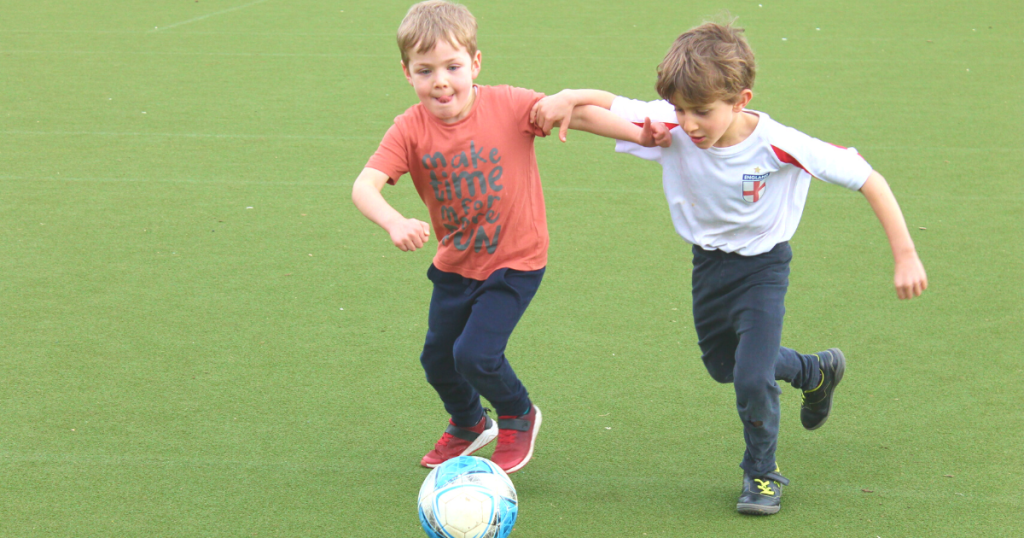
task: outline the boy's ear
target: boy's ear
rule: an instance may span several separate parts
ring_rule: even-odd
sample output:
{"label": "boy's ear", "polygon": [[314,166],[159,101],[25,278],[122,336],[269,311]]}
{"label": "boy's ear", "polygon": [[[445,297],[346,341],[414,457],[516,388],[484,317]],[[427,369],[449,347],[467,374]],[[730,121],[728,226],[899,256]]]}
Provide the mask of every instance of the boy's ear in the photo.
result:
{"label": "boy's ear", "polygon": [[400,60],[400,64],[404,75],[409,83],[412,84],[411,75],[409,71],[407,66],[405,65],[404,61]]}
{"label": "boy's ear", "polygon": [[751,100],[753,96],[752,90],[748,88],[741,91],[739,95],[738,99],[733,105],[733,111],[737,113],[742,111]]}
{"label": "boy's ear", "polygon": [[472,60],[472,78],[475,80],[479,74],[481,69],[482,58],[482,54],[480,50],[477,50]]}

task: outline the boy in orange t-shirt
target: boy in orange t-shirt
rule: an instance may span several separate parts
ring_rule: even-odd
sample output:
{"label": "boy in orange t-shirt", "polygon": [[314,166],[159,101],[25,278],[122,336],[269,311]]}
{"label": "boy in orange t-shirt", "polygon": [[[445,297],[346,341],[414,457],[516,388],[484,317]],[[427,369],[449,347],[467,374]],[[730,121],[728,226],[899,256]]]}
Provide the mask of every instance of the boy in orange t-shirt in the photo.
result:
{"label": "boy in orange t-shirt", "polygon": [[[509,336],[539,287],[547,261],[548,235],[542,189],[533,146],[534,138],[544,134],[530,123],[530,110],[544,94],[507,86],[478,86],[473,83],[481,68],[481,52],[476,49],[476,21],[465,7],[442,0],[433,0],[413,5],[397,31],[403,71],[421,101],[399,116],[355,182],[352,201],[366,217],[387,231],[396,247],[408,252],[425,246],[432,228],[440,239],[428,276],[433,283],[426,339],[420,362],[451,417],[448,428],[420,464],[432,468],[451,458],[475,452],[497,437],[499,441],[491,459],[509,474],[520,469],[530,460],[542,416],[504,356]],[[650,123],[641,129],[598,107],[578,107],[570,120],[570,127],[650,146],[654,144]],[[430,215],[431,224],[401,215],[380,195],[385,184],[393,184],[408,172]],[[487,398],[498,415],[497,425],[486,415],[479,397]]]}

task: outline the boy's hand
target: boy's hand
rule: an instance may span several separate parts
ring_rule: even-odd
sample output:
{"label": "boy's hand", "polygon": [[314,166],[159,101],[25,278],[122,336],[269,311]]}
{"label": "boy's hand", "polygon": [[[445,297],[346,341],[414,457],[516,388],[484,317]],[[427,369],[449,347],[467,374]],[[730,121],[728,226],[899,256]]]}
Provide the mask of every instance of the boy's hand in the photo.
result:
{"label": "boy's hand", "polygon": [[559,139],[565,143],[573,111],[576,105],[566,90],[557,94],[543,98],[535,104],[530,113],[530,122],[539,128],[545,135],[549,135],[554,125],[559,123]]}
{"label": "boy's hand", "polygon": [[927,278],[923,265],[915,252],[912,256],[908,256],[904,259],[896,261],[894,282],[899,299],[910,299],[921,295],[928,285]]}
{"label": "boy's hand", "polygon": [[430,230],[428,223],[411,218],[398,221],[388,229],[389,234],[395,246],[403,251],[414,251],[424,246],[428,242]]}
{"label": "boy's hand", "polygon": [[652,122],[649,117],[645,119],[640,138],[640,145],[647,147],[653,147],[658,146],[666,148],[671,146],[671,135],[669,130],[665,124],[660,122]]}

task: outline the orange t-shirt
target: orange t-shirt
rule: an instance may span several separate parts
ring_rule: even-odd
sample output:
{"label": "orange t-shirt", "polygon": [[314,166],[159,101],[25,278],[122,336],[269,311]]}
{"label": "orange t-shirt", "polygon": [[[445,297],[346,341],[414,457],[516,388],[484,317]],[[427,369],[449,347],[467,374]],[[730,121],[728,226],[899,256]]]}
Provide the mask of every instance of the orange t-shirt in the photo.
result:
{"label": "orange t-shirt", "polygon": [[439,246],[433,262],[438,269],[483,281],[494,271],[503,268],[527,271],[545,268],[549,241],[544,201],[534,148],[534,137],[544,135],[529,122],[529,111],[544,94],[507,86],[476,86],[477,96],[468,116],[453,124],[443,123],[418,103],[396,118],[379,147],[366,166],[388,175],[392,185],[405,173],[409,173],[420,196],[428,208],[435,237],[439,238]]}

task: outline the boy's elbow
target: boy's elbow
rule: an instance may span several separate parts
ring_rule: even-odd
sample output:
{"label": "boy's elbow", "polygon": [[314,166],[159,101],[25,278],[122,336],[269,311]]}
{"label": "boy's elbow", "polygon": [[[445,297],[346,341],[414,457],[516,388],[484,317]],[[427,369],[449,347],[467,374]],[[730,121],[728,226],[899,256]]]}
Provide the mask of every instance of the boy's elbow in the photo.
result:
{"label": "boy's elbow", "polygon": [[361,201],[364,197],[365,190],[366,186],[365,182],[361,178],[357,178],[353,184],[352,188],[351,197],[352,203],[359,207]]}

